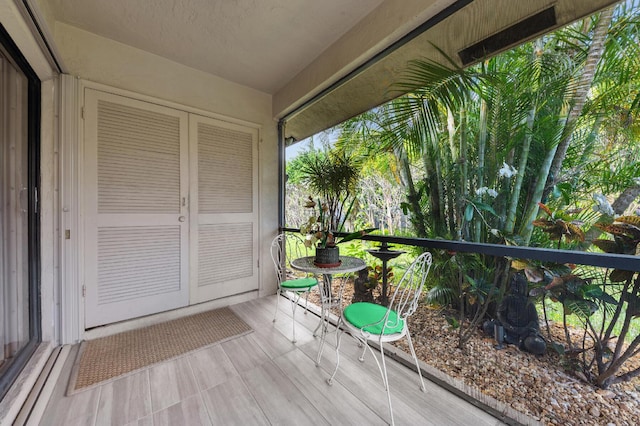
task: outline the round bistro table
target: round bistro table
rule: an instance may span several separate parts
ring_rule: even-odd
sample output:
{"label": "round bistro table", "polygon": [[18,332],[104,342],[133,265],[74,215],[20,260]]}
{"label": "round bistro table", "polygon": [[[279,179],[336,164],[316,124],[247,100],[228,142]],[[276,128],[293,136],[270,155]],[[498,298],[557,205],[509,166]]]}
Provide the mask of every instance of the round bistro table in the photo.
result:
{"label": "round bistro table", "polygon": [[340,264],[336,266],[326,267],[317,266],[314,262],[314,256],[309,256],[292,260],[290,265],[294,269],[308,273],[324,276],[320,287],[321,311],[321,321],[314,333],[314,337],[317,333],[319,327],[321,331],[321,339],[316,361],[316,366],[319,366],[328,329],[331,306],[341,306],[342,289],[344,285],[344,281],[337,296],[334,296],[332,290],[332,280],[334,275],[350,273],[356,272],[366,268],[365,262],[359,258],[347,256],[339,256]]}

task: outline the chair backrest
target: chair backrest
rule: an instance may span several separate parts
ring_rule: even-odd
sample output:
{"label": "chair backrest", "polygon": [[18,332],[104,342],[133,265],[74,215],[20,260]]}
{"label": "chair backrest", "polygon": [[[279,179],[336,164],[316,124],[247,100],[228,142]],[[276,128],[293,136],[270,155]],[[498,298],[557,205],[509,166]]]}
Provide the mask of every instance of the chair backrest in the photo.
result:
{"label": "chair backrest", "polygon": [[293,271],[287,272],[290,270],[289,266],[290,260],[310,255],[309,250],[304,244],[303,239],[297,235],[283,232],[277,235],[271,243],[270,253],[275,267],[278,285],[287,280],[288,279],[287,274],[289,273],[293,274]]}
{"label": "chair backrest", "polygon": [[[430,252],[425,252],[416,258],[403,275],[390,300],[389,308],[395,311],[399,318],[405,319],[414,313],[417,308],[420,297],[424,284],[432,263],[432,256]],[[385,326],[392,326],[392,323]]]}

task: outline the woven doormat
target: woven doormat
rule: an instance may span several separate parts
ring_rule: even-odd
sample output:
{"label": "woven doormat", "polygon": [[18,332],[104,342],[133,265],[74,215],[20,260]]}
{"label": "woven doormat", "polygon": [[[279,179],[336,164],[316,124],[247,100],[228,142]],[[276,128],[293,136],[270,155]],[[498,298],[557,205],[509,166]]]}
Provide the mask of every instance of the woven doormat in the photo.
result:
{"label": "woven doormat", "polygon": [[148,367],[156,363],[178,357],[201,348],[249,333],[253,330],[229,308],[221,308],[122,333],[83,342],[80,348],[67,390],[67,395],[93,387]]}

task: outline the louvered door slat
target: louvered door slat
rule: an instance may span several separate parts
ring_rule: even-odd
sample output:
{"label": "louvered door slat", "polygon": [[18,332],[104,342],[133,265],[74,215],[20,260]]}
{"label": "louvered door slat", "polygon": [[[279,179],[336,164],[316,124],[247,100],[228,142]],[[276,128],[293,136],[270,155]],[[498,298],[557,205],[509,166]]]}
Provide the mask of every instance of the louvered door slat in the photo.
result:
{"label": "louvered door slat", "polygon": [[248,131],[227,129],[207,123],[198,123],[198,209],[201,214],[212,213],[248,213],[252,212],[253,192],[253,140],[252,133]]}
{"label": "louvered door slat", "polygon": [[[113,239],[113,229],[107,228],[98,230],[98,304],[126,300],[136,297],[155,295],[160,293],[180,290],[180,227],[127,227],[127,233],[119,233],[119,238]],[[110,241],[107,245],[102,243],[103,236]],[[159,245],[165,249],[161,251],[152,250]],[[133,241],[136,245],[129,245]]]}
{"label": "louvered door slat", "polygon": [[180,205],[180,124],[179,117],[99,99],[97,116],[98,166],[98,213],[179,213]]}
{"label": "louvered door slat", "polygon": [[192,186],[191,221],[191,241],[192,267],[191,302],[196,303],[251,291],[258,288],[257,265],[258,261],[257,162],[257,129],[191,114],[190,121],[191,182]]}
{"label": "louvered door slat", "polygon": [[199,254],[200,258],[198,275],[199,279],[198,286],[200,287],[242,278],[249,277],[253,274],[253,225],[249,223],[235,224],[201,225],[199,231]]}
{"label": "louvered door slat", "polygon": [[188,191],[188,114],[168,108],[119,96],[88,89],[85,96],[86,214],[86,273],[87,291],[85,324],[90,327],[163,311],[188,305],[188,233],[187,208],[181,201]]}

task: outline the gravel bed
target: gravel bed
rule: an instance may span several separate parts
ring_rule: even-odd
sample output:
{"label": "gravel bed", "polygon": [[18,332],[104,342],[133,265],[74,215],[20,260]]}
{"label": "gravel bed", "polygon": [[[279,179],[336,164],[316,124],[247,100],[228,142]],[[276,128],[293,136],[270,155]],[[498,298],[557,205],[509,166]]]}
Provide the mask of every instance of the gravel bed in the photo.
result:
{"label": "gravel bed", "polygon": [[[522,351],[511,345],[506,345],[504,349],[496,350],[494,340],[485,336],[480,330],[476,330],[463,351],[457,347],[458,331],[450,327],[443,312],[423,304],[410,319],[410,329],[418,358],[427,364],[479,391],[504,403],[534,419],[549,425],[640,425],[640,378],[602,390],[585,383],[563,368],[560,357],[552,349],[540,357]],[[551,332],[556,341],[563,342],[564,331],[561,324],[551,324]],[[343,301],[351,301],[353,285],[349,283],[344,287]],[[627,362],[630,368],[640,366],[640,355]],[[409,353],[408,347],[404,338],[397,346]],[[318,294],[312,293],[308,301],[319,304]],[[335,292],[339,289],[339,280],[334,280]],[[548,331],[544,327],[541,332],[546,336]]]}

